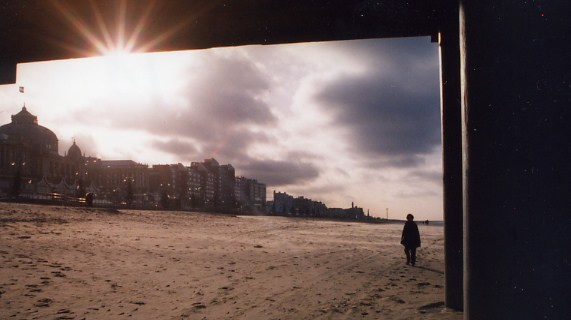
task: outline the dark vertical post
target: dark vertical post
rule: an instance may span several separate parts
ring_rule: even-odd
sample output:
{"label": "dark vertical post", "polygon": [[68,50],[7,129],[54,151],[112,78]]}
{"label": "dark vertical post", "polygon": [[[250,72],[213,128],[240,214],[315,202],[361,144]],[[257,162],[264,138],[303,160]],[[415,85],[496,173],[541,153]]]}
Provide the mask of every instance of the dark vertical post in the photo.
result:
{"label": "dark vertical post", "polygon": [[571,34],[571,1],[532,1],[460,0],[460,26],[464,153],[465,259],[465,318],[472,319],[571,319],[571,197]]}
{"label": "dark vertical post", "polygon": [[442,126],[443,163],[443,197],[445,244],[445,299],[447,307],[457,310],[463,310],[463,202],[462,179],[462,136],[460,92],[460,63],[458,3],[454,1],[448,1],[445,7],[440,8],[442,17],[439,36],[440,58],[441,98]]}

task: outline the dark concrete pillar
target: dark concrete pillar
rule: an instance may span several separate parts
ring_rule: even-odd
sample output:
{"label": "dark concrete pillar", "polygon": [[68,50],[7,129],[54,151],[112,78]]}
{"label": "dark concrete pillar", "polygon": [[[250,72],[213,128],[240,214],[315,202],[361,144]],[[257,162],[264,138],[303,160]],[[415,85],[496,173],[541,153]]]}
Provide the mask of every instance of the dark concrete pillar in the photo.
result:
{"label": "dark concrete pillar", "polygon": [[443,164],[443,197],[445,244],[445,299],[447,307],[457,310],[463,310],[463,203],[462,180],[462,145],[460,89],[460,59],[459,38],[458,3],[450,0],[447,7],[441,7],[442,22],[439,35],[440,59],[441,97],[442,125]]}
{"label": "dark concrete pillar", "polygon": [[571,18],[571,1],[532,1],[460,0],[460,25],[464,152],[465,272],[465,319],[571,319],[571,178]]}

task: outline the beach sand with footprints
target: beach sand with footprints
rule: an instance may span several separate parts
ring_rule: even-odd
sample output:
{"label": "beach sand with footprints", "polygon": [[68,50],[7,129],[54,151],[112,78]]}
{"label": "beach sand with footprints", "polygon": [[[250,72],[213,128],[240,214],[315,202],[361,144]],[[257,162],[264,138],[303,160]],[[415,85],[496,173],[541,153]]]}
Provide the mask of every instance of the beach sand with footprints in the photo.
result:
{"label": "beach sand with footprints", "polygon": [[444,308],[443,227],[419,225],[423,244],[418,253],[417,267],[405,266],[404,253],[399,243],[402,224],[372,224],[275,217],[236,216],[199,213],[137,211],[0,203],[0,319],[452,319],[462,319],[462,314]]}

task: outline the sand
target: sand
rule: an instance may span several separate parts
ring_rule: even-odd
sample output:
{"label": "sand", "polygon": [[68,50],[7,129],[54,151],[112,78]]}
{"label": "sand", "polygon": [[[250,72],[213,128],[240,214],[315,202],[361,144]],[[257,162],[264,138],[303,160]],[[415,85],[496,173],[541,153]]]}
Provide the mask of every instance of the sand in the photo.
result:
{"label": "sand", "polygon": [[233,216],[201,213],[137,211],[60,207],[0,203],[0,319],[455,319],[462,319],[462,313],[444,309],[443,227],[419,225],[423,246],[418,252],[418,263],[416,267],[407,266],[399,240],[402,224],[371,224],[274,217]]}

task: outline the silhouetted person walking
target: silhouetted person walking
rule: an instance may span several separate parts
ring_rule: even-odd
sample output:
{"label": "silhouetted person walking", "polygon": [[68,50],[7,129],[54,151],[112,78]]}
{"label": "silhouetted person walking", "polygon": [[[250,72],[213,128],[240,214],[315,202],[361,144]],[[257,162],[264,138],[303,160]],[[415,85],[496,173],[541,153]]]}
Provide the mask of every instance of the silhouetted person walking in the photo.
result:
{"label": "silhouetted person walking", "polygon": [[414,266],[416,262],[416,249],[421,246],[420,236],[417,224],[413,221],[414,217],[411,213],[406,216],[407,221],[405,223],[402,233],[401,240],[401,244],[405,247],[404,250],[406,255],[407,261],[407,265],[410,264]]}

